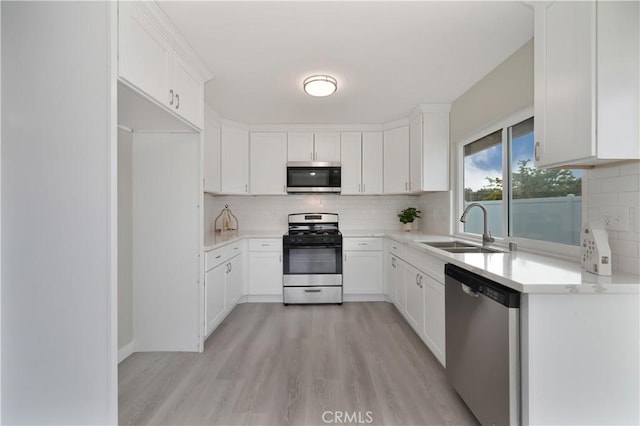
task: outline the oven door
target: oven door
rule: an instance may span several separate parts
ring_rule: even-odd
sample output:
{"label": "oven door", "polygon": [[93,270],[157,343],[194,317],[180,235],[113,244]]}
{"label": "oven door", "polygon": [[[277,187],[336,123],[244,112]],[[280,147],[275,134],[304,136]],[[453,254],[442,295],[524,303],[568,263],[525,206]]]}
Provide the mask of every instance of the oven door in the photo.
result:
{"label": "oven door", "polygon": [[283,248],[283,286],[342,286],[342,245],[328,244],[317,245],[313,244],[299,245],[295,245],[285,244]]}

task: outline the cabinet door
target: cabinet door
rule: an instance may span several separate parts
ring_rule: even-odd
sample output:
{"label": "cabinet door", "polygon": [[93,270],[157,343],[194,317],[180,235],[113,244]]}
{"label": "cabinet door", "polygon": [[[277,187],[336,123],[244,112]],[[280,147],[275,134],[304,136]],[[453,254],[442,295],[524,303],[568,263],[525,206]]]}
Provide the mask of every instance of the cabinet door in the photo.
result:
{"label": "cabinet door", "polygon": [[[362,193],[370,195],[378,195],[383,193],[383,136],[382,132],[362,132]],[[344,157],[342,157],[344,171]]]}
{"label": "cabinet door", "polygon": [[312,161],[314,158],[314,134],[310,132],[288,132],[288,138],[287,157],[288,161]]}
{"label": "cabinet door", "polygon": [[249,155],[248,132],[245,130],[237,129],[223,125],[221,135],[221,191],[225,194],[248,194],[249,190],[248,184],[249,182],[248,175]]}
{"label": "cabinet door", "polygon": [[341,134],[341,193],[344,195],[357,195],[361,193],[362,188],[361,184],[362,168],[362,154],[361,156],[362,134],[359,132],[345,132]]}
{"label": "cabinet door", "polygon": [[119,2],[119,32],[118,71],[120,77],[166,106],[171,100],[169,90],[170,84],[170,62],[172,50],[167,42],[142,9],[135,2]]}
{"label": "cabinet door", "polygon": [[397,194],[408,192],[409,176],[409,130],[408,126],[403,126],[398,128],[392,129],[384,132],[384,193]]}
{"label": "cabinet door", "polygon": [[344,294],[383,294],[382,277],[383,279],[383,257],[381,251],[344,251],[343,276],[343,288]]}
{"label": "cabinet door", "polygon": [[195,72],[178,54],[173,54],[173,78],[174,102],[172,106],[175,112],[199,128],[203,127],[204,93],[204,86],[200,81]]}
{"label": "cabinet door", "polygon": [[221,190],[221,132],[220,125],[211,117],[206,117],[203,139],[203,162],[204,184],[204,192],[219,193]]}
{"label": "cabinet door", "polygon": [[449,111],[442,111],[440,112],[429,112],[423,114],[422,125],[422,191],[449,191],[449,163],[450,165],[449,152],[450,143],[449,134]]}
{"label": "cabinet door", "polygon": [[444,285],[427,275],[423,275],[423,281],[424,303],[425,309],[424,328],[424,332],[427,344],[431,350],[443,365],[445,364],[445,314]]}
{"label": "cabinet door", "polygon": [[249,255],[249,295],[282,295],[283,289],[283,277],[282,252],[251,252]]}
{"label": "cabinet door", "polygon": [[264,195],[282,195],[286,194],[286,173],[287,151],[287,137],[286,133],[276,132],[253,132],[250,136],[250,182],[251,194]]}
{"label": "cabinet door", "polygon": [[407,265],[405,275],[405,286],[406,296],[405,315],[407,319],[414,328],[415,331],[420,335],[424,335],[424,304],[423,287],[424,278],[420,271],[413,267],[414,266]]}
{"label": "cabinet door", "polygon": [[398,259],[390,253],[387,253],[385,263],[386,267],[385,270],[386,274],[385,279],[385,292],[387,296],[394,304],[397,304],[397,293]]}
{"label": "cabinet door", "polygon": [[225,301],[226,309],[231,310],[235,306],[242,295],[243,291],[243,262],[242,255],[233,258],[228,262],[229,266],[226,278]]}
{"label": "cabinet door", "polygon": [[536,142],[540,144],[536,158],[536,166],[559,164],[571,160],[589,157],[595,154],[595,138],[593,122],[594,88],[593,82],[594,40],[593,24],[596,2],[554,2],[536,5],[535,36],[535,130]]}
{"label": "cabinet door", "polygon": [[412,192],[418,192],[422,190],[422,155],[423,133],[422,113],[411,120],[410,127],[410,133],[409,138],[410,142],[409,151],[409,167],[410,171],[409,184],[409,190]]}
{"label": "cabinet door", "polygon": [[205,334],[209,335],[218,323],[225,312],[225,279],[228,264],[224,263],[208,271],[205,276],[205,313],[206,323]]}
{"label": "cabinet door", "polygon": [[314,134],[314,145],[315,149],[314,160],[324,162],[341,162],[340,153],[340,132],[319,132]]}
{"label": "cabinet door", "polygon": [[395,304],[397,308],[400,312],[404,314],[405,310],[406,293],[405,290],[405,277],[407,270],[408,264],[400,259],[401,258],[396,258],[396,276],[394,281],[396,288],[396,297]]}

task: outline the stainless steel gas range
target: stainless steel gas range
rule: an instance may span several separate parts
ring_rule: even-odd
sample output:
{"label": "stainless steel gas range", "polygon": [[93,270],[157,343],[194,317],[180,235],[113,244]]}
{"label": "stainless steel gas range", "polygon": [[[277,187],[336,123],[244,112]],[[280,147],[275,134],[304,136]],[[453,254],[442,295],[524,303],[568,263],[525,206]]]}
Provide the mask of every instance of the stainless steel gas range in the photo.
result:
{"label": "stainless steel gas range", "polygon": [[341,304],[343,300],[342,277],[342,236],[338,227],[338,214],[328,213],[302,213],[298,214],[290,214],[288,218],[288,233],[283,236],[283,304],[335,303]]}

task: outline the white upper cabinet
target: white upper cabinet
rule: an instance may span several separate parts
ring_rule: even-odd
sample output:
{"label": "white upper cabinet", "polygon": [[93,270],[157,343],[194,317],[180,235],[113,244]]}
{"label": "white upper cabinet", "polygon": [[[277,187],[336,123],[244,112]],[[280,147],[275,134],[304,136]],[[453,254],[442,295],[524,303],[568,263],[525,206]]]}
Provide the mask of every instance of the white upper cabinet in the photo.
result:
{"label": "white upper cabinet", "polygon": [[340,132],[288,132],[288,161],[307,161],[336,162],[340,161]]}
{"label": "white upper cabinet", "polygon": [[620,160],[640,158],[640,111],[639,107],[640,93],[640,3],[636,2],[548,2],[535,4],[535,107],[536,167],[587,166]]}
{"label": "white upper cabinet", "polygon": [[213,77],[191,50],[154,2],[119,2],[118,66],[119,78],[131,86],[144,93],[158,103],[198,128],[203,128],[204,82]]}
{"label": "white upper cabinet", "polygon": [[180,115],[190,122],[201,128],[203,122],[204,100],[204,85],[192,67],[178,55],[173,55],[173,82],[174,98],[173,107],[176,113]]}
{"label": "white upper cabinet", "polygon": [[119,76],[135,86],[155,99],[165,103],[169,101],[169,84],[172,49],[160,31],[148,15],[137,4],[130,2],[119,2],[119,45],[118,60]]}
{"label": "white upper cabinet", "polygon": [[206,113],[203,144],[203,165],[204,191],[211,193],[219,193],[221,190],[221,129],[220,125],[215,118]]}
{"label": "white upper cabinet", "polygon": [[449,114],[450,104],[431,104],[421,106],[410,120],[410,175],[409,186],[410,192],[441,191],[449,191]]}
{"label": "white upper cabinet", "polygon": [[341,136],[341,194],[346,195],[359,195],[361,191],[362,165],[362,132],[343,132]]}
{"label": "white upper cabinet", "polygon": [[288,132],[288,161],[313,161],[314,157],[314,134],[311,132]]}
{"label": "white upper cabinet", "polygon": [[286,173],[287,151],[287,134],[283,132],[251,132],[250,137],[250,183],[251,193],[255,195],[282,195],[286,194]]}
{"label": "white upper cabinet", "polygon": [[314,135],[315,156],[314,161],[327,162],[340,162],[340,144],[341,144],[339,132],[316,132]]}
{"label": "white upper cabinet", "polygon": [[221,192],[225,194],[236,194],[247,195],[249,192],[249,142],[248,131],[223,124],[221,135]]}
{"label": "white upper cabinet", "polygon": [[345,195],[366,195],[382,194],[383,174],[383,143],[382,132],[343,132],[341,135],[341,151],[342,187],[341,193]]}
{"label": "white upper cabinet", "polygon": [[384,182],[383,191],[387,194],[401,194],[409,192],[409,126],[403,126],[388,130],[384,132]]}

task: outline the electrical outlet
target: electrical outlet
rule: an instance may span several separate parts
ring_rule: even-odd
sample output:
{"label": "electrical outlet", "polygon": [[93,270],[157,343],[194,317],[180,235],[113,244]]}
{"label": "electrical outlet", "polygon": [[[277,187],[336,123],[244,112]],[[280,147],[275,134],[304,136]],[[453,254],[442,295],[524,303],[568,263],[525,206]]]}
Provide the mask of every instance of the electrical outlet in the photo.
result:
{"label": "electrical outlet", "polygon": [[613,231],[628,231],[629,227],[629,207],[605,207],[607,208],[602,208],[602,212],[601,216],[605,229]]}

